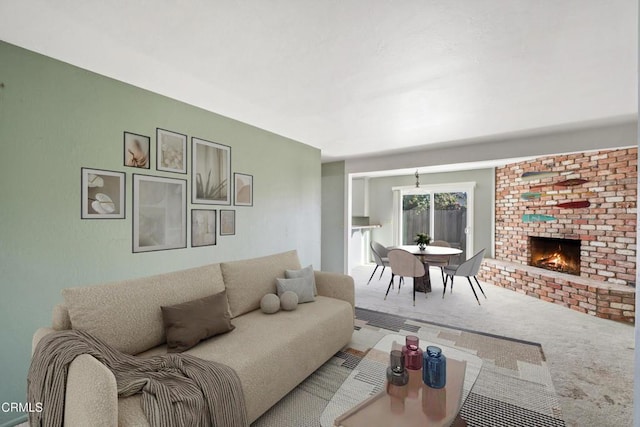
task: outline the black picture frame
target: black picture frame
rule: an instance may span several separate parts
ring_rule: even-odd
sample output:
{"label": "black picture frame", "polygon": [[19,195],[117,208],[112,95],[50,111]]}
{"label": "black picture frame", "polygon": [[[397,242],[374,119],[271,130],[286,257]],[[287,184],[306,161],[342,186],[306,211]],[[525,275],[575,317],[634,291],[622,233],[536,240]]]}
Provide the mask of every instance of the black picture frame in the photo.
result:
{"label": "black picture frame", "polygon": [[220,236],[227,236],[236,234],[236,225],[235,210],[220,209],[220,214],[220,225],[219,223]]}
{"label": "black picture frame", "polygon": [[124,219],[126,216],[126,199],[125,195],[126,183],[126,176],[125,172],[81,167],[81,219]]}
{"label": "black picture frame", "polygon": [[232,190],[231,173],[231,147],[229,146],[195,137],[192,137],[192,163],[191,168],[192,178],[191,182],[192,190],[192,204],[200,204],[231,205]]}
{"label": "black picture frame", "polygon": [[139,174],[133,174],[133,210],[132,233],[132,249],[134,253],[187,248],[187,180],[183,179],[163,177]]}
{"label": "black picture frame", "polygon": [[150,169],[150,151],[151,147],[150,142],[150,137],[148,136],[125,131],[123,134],[123,154],[124,166],[137,168],[140,169]]}
{"label": "black picture frame", "polygon": [[234,206],[253,206],[253,175],[242,173],[234,173]]}
{"label": "black picture frame", "polygon": [[213,246],[217,244],[217,211],[209,209],[191,209],[191,247]]}
{"label": "black picture frame", "polygon": [[183,174],[187,173],[187,145],[188,138],[186,134],[176,132],[160,128],[156,128],[156,170]]}

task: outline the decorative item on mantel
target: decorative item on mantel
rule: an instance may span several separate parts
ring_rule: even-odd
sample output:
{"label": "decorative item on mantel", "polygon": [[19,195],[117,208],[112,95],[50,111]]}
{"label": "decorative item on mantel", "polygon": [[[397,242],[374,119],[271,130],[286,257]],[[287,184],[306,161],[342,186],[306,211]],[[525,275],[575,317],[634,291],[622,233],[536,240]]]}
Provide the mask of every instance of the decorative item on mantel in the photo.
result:
{"label": "decorative item on mantel", "polygon": [[522,216],[522,220],[524,223],[539,222],[545,222],[557,220],[558,219],[554,217],[549,215],[539,214],[523,214]]}
{"label": "decorative item on mantel", "polygon": [[420,250],[424,250],[426,246],[427,245],[431,242],[431,238],[428,234],[424,233],[418,233],[415,238],[414,241],[418,245]]}
{"label": "decorative item on mantel", "polygon": [[[554,196],[560,194],[556,191],[551,192],[526,192],[521,195],[521,199],[526,200],[532,200],[541,198],[543,196]],[[587,191],[582,192],[573,192],[569,194],[578,194],[582,197],[593,197],[597,195],[597,192]]]}
{"label": "decorative item on mantel", "polygon": [[537,171],[535,172],[526,172],[521,175],[521,179],[524,181],[528,181],[532,180],[541,179],[549,177],[554,177],[559,175],[559,172],[547,171]]}
{"label": "decorative item on mantel", "polygon": [[530,187],[530,190],[540,189],[544,187],[553,186],[554,188],[563,189],[561,188],[572,187],[577,186],[588,182],[588,180],[577,178],[572,178],[574,179],[569,179],[562,181],[554,183],[544,184],[540,184]]}

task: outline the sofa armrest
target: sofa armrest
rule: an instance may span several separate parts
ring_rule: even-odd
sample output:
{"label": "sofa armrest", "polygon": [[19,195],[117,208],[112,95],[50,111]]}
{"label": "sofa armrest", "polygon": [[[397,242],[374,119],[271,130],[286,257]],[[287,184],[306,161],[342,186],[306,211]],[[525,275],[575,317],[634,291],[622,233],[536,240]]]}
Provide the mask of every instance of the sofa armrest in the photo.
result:
{"label": "sofa armrest", "polygon": [[118,396],[116,380],[112,372],[104,365],[92,356],[86,353],[75,358],[69,366],[65,398],[64,424],[70,426],[118,427]]}
{"label": "sofa armrest", "polygon": [[343,274],[318,271],[314,271],[317,290],[319,295],[343,300],[350,303],[354,308],[355,304],[355,296],[354,281],[351,276]]}
{"label": "sofa armrest", "polygon": [[[65,393],[64,426],[79,426],[118,427],[118,396],[116,380],[112,372],[104,365],[92,356],[84,354],[75,358],[69,366]],[[40,340],[48,334],[56,331],[50,328],[40,328],[35,333],[32,339],[32,354]]]}
{"label": "sofa armrest", "polygon": [[55,332],[55,330],[51,328],[40,328],[38,329],[37,329],[32,338],[32,347],[31,354],[33,357],[33,354],[38,344],[43,337],[51,333]]}

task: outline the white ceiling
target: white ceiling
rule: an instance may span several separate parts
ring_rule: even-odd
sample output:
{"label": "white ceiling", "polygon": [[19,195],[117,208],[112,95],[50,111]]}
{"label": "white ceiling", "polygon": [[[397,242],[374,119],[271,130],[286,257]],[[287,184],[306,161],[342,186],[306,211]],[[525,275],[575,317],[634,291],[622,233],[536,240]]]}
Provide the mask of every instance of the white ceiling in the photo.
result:
{"label": "white ceiling", "polygon": [[0,39],[137,86],[216,112],[320,148],[325,160],[365,156],[390,150],[476,140],[517,132],[534,133],[546,128],[573,127],[595,122],[617,121],[637,116],[638,0],[234,0],[0,0]]}

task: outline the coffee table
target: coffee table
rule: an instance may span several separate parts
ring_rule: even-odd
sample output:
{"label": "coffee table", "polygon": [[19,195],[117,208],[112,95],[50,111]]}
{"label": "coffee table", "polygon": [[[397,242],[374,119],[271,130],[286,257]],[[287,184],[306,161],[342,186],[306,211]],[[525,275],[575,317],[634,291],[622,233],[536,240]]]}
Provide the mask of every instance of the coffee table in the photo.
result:
{"label": "coffee table", "polygon": [[[410,383],[405,387],[387,389],[386,378],[386,369],[389,363],[389,353],[392,349],[401,347],[405,341],[405,336],[397,334],[390,334],[383,337],[360,362],[334,395],[322,414],[320,421],[322,427],[371,425],[371,417],[382,423],[376,425],[425,425],[424,416],[428,415],[429,426],[449,425],[471,390],[481,370],[482,360],[473,354],[438,344],[447,358],[450,387],[440,390],[434,390],[422,385],[421,371],[410,371]],[[423,349],[432,344],[421,340],[420,344]],[[455,390],[455,381],[461,382],[461,389]]]}

